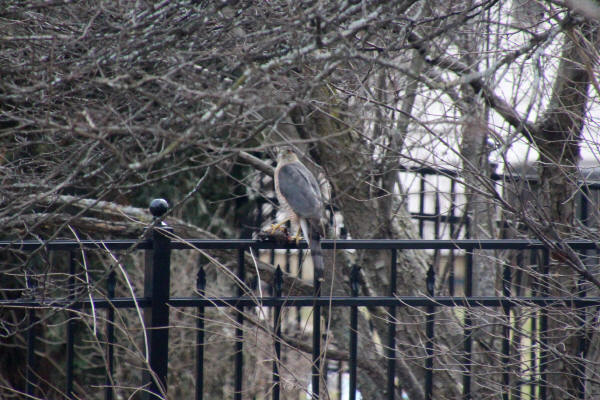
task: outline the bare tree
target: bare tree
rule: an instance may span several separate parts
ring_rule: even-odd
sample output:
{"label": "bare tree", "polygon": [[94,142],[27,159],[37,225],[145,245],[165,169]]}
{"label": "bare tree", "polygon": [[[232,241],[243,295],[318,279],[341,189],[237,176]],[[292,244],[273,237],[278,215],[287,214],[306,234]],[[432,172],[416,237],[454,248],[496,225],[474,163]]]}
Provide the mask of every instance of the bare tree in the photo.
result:
{"label": "bare tree", "polygon": [[[460,210],[469,216],[469,234],[476,239],[500,237],[506,229],[543,241],[551,255],[548,276],[525,265],[514,266],[532,280],[545,278],[547,294],[566,297],[598,292],[598,272],[589,254],[578,254],[565,244],[568,239],[597,239],[591,215],[587,227],[576,220],[576,200],[582,195],[594,201],[582,188],[581,151],[598,158],[598,21],[594,1],[582,7],[559,1],[464,1],[442,2],[365,0],[337,2],[215,2],[197,1],[147,2],[129,1],[5,2],[0,13],[0,157],[3,240],[25,239],[142,237],[152,218],[143,210],[150,198],[164,196],[173,204],[167,219],[179,237],[215,238],[250,237],[261,228],[271,200],[269,151],[281,143],[291,143],[304,155],[304,161],[319,177],[338,224],[329,227],[329,237],[338,237],[342,225],[352,238],[417,238],[400,172],[401,166],[452,167],[463,192]],[[583,329],[594,332],[594,319],[564,309],[548,310],[548,374],[562,378],[549,383],[549,398],[575,398],[580,387],[579,367],[585,360],[589,399],[597,393],[597,349],[593,346],[583,355],[576,339]],[[33,255],[3,252],[3,298],[56,294],[64,296],[64,272],[41,250]],[[404,392],[412,399],[423,399],[424,312],[403,308],[398,323],[398,395]],[[389,290],[389,254],[368,251],[351,254],[339,251],[328,253],[324,293],[346,294],[350,261],[362,265],[363,294],[386,294]],[[437,309],[435,399],[460,397],[461,318],[449,309]],[[496,310],[483,310],[477,324],[481,369],[473,375],[481,398],[497,398],[502,365],[497,334],[507,323]],[[377,340],[361,339],[359,389],[366,399],[384,398],[385,371],[375,368],[386,360]],[[404,294],[424,294],[427,269],[442,269],[438,257],[416,251],[399,253],[399,291]],[[512,261],[504,253],[481,252],[475,256],[476,295],[496,295],[502,290],[500,267]],[[492,180],[493,162],[509,178],[520,150],[536,154],[536,184],[527,196],[509,180]],[[3,309],[2,357],[19,357],[27,324],[23,312]],[[135,255],[98,253],[88,256],[93,278],[103,283],[112,270],[134,275]],[[235,262],[235,255],[214,251],[208,264],[210,294],[229,294],[236,284],[221,273]],[[120,358],[144,369],[135,317],[124,313],[120,318],[124,344]],[[259,317],[248,313],[256,341],[244,350],[255,365],[269,356],[269,338]],[[327,316],[332,358],[345,346],[346,317],[333,313]],[[211,389],[225,397],[230,389],[224,360],[214,359],[214,373],[207,377]],[[359,326],[378,338],[386,336],[385,311],[373,308]],[[184,294],[192,290],[196,253],[189,253],[180,260],[185,267],[174,272],[185,285],[173,289]],[[59,353],[47,345],[41,392],[58,398],[51,365]],[[308,345],[301,331],[287,335],[291,359],[306,367]],[[537,345],[514,339],[513,384],[537,371],[523,372],[522,349]],[[1,374],[0,394],[15,397],[24,380],[4,367]],[[515,315],[508,324],[516,337],[526,335],[536,310]],[[284,291],[311,293],[311,283],[286,274]],[[285,376],[295,396],[307,388],[307,378],[288,371]],[[265,378],[259,373],[247,378],[248,395],[262,395]],[[217,337],[232,341],[232,325],[216,323],[210,327]],[[116,384],[126,394],[135,377],[124,367]],[[170,388],[174,397],[190,396],[183,388],[193,378],[171,376],[181,380]],[[270,281],[275,267],[262,261],[256,265],[263,281]],[[97,328],[91,314],[78,316],[83,331]],[[49,313],[41,329],[54,324],[64,326],[57,314]],[[100,356],[81,369],[88,372],[104,362]],[[184,329],[177,342],[183,347],[193,331]],[[81,275],[81,295],[92,289]],[[126,296],[129,289],[120,281],[117,290]],[[172,371],[185,369],[185,357],[182,365],[172,364]],[[209,320],[228,316],[216,310]],[[107,295],[98,283],[93,294]],[[215,338],[216,352],[227,348]],[[177,315],[181,327],[190,316]],[[101,354],[100,340],[91,346]],[[32,278],[45,284],[33,287]]]}

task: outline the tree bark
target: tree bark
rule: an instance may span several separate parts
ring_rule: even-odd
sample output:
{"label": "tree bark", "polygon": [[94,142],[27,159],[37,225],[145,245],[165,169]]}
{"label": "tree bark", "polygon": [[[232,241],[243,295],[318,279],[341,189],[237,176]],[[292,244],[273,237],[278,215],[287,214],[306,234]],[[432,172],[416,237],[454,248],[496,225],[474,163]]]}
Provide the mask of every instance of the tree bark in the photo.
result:
{"label": "tree bark", "polygon": [[[332,188],[331,202],[339,209],[343,216],[344,225],[352,237],[369,238],[417,238],[409,213],[394,201],[392,207],[381,207],[381,203],[372,195],[371,186],[366,178],[372,161],[368,152],[361,151],[365,145],[354,132],[353,120],[347,110],[340,110],[337,106],[336,95],[321,86],[313,96],[319,102],[319,109],[302,110],[296,109],[292,117],[303,139],[319,138],[311,153],[322,167]],[[402,387],[412,399],[424,399],[423,383],[424,379],[424,355],[425,327],[423,314],[417,314],[401,306],[398,311],[397,337],[398,349],[397,371]],[[389,291],[390,252],[364,251],[358,253],[355,262],[362,267],[364,282],[362,292],[371,295],[386,295]],[[403,294],[425,294],[426,273],[429,267],[427,257],[419,252],[399,252],[397,283]],[[439,367],[444,371],[436,377],[435,398],[450,399],[460,396],[455,382],[459,379],[450,368]],[[440,349],[451,349],[458,343],[456,326],[452,322],[456,319],[444,310],[440,310],[438,315],[448,323],[447,330],[436,333],[436,345]],[[378,336],[384,340],[387,336],[386,316],[384,310],[370,309],[372,323]],[[451,355],[443,354],[435,361],[444,364]],[[329,140],[332,133],[344,132]],[[372,384],[360,386],[361,391]],[[377,379],[372,382],[378,384],[383,379]]]}
{"label": "tree bark", "polygon": [[[579,178],[580,147],[586,109],[589,100],[588,91],[591,81],[591,67],[597,60],[590,59],[590,55],[596,54],[598,35],[598,28],[596,24],[586,23],[579,28],[574,28],[565,32],[564,46],[549,106],[539,125],[539,129],[534,137],[539,153],[539,177],[540,181],[538,222],[540,231],[549,239],[555,241],[564,241],[575,235],[575,195],[579,190],[577,182]],[[548,389],[549,399],[562,399],[576,396],[579,390],[578,368],[577,364],[581,357],[577,333],[580,325],[575,311],[560,310],[548,310],[548,332],[542,334],[548,342],[550,358],[547,368],[549,376],[561,376],[561,385],[550,384]],[[560,260],[556,254],[552,254],[547,277],[549,284],[545,290],[556,296],[577,296],[579,276],[570,266]]]}

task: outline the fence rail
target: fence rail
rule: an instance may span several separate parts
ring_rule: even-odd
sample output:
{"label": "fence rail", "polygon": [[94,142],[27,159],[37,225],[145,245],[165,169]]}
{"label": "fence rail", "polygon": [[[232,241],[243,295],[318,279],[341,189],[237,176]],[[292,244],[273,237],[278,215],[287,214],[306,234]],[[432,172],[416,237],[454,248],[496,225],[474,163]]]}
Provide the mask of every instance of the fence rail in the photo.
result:
{"label": "fence rail", "polygon": [[[359,239],[329,240],[325,239],[321,241],[322,249],[330,250],[359,249],[374,250],[417,250],[434,249],[465,250],[469,251],[480,250],[545,250],[548,245],[537,240],[521,239],[487,239],[483,240],[475,239],[439,240],[413,239]],[[51,251],[76,251],[81,249],[110,250],[150,250],[154,249],[152,240],[55,240],[43,242],[37,241],[0,241],[0,249],[12,249],[30,252],[35,250],[44,249]],[[169,248],[173,250],[188,250],[199,249],[208,250],[255,249],[259,250],[282,249],[308,249],[307,243],[303,240],[297,245],[293,243],[278,243],[273,241],[250,239],[178,239],[169,243]],[[595,241],[583,240],[572,240],[561,242],[574,250],[595,250],[599,248],[599,244]]]}

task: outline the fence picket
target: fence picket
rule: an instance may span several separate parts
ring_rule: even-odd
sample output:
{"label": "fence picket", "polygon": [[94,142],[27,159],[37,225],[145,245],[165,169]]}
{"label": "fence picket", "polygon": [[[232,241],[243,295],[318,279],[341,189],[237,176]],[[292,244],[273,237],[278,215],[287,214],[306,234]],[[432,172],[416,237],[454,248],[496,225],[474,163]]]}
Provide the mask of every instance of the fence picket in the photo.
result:
{"label": "fence picket", "polygon": [[[316,274],[316,292],[311,296],[282,296],[283,275],[280,267],[274,275],[275,296],[259,298],[261,306],[275,308],[273,324],[276,358],[273,363],[273,399],[280,398],[280,367],[281,311],[283,307],[313,306],[313,363],[312,367],[313,397],[321,396],[321,358],[320,306],[351,307],[351,331],[348,361],[351,389],[350,398],[355,397],[359,389],[357,380],[358,307],[388,307],[387,367],[388,379],[386,396],[392,399],[400,391],[403,382],[396,383],[396,307],[422,307],[426,308],[425,374],[424,393],[426,398],[433,398],[435,319],[435,309],[441,307],[465,307],[463,361],[463,398],[471,398],[471,336],[473,328],[469,310],[473,307],[495,307],[504,309],[504,326],[502,337],[503,370],[501,379],[503,398],[510,398],[511,385],[508,364],[516,347],[510,347],[511,308],[541,306],[531,328],[532,342],[529,377],[530,393],[540,399],[546,398],[548,381],[546,371],[549,355],[547,340],[547,315],[543,307],[552,306],[575,307],[581,309],[600,306],[600,298],[590,296],[585,293],[567,298],[550,296],[548,289],[548,273],[549,254],[541,242],[521,240],[458,240],[454,241],[402,240],[342,240],[335,242],[323,241],[323,248],[352,248],[388,250],[391,255],[389,292],[387,296],[358,296],[357,273],[353,271],[351,296],[329,298],[320,296],[318,274]],[[236,307],[240,317],[236,339],[236,398],[242,397],[242,374],[243,308],[255,306],[257,300],[239,288],[235,297],[208,298],[203,295],[205,280],[199,271],[198,291],[201,296],[180,298],[169,297],[168,290],[170,252],[175,249],[200,248],[232,248],[238,251],[238,279],[244,280],[244,251],[250,247],[267,249],[280,248],[289,249],[290,245],[248,240],[222,241],[190,240],[186,242],[172,242],[162,227],[156,229],[149,242],[101,241],[110,249],[122,249],[137,244],[139,249],[147,250],[146,292],[143,298],[114,298],[115,275],[112,271],[107,278],[107,297],[93,299],[95,309],[107,309],[106,341],[107,361],[105,400],[113,399],[113,388],[119,384],[113,381],[114,310],[118,308],[133,308],[136,302],[145,309],[151,366],[158,379],[144,381],[156,399],[166,388],[168,344],[164,337],[168,327],[168,315],[170,307],[198,307],[196,399],[202,398],[203,375],[204,307]],[[430,269],[426,283],[427,296],[407,296],[396,293],[397,251],[404,249],[424,249],[428,248],[465,250],[467,264],[464,296],[436,296],[434,271]],[[531,293],[513,296],[510,265],[505,267],[502,296],[473,297],[472,292],[473,249],[511,249],[540,254],[537,260],[539,276],[533,283]],[[63,307],[67,313],[90,308],[87,296],[80,299],[73,297],[73,287],[70,283],[68,297],[61,299],[0,299],[1,307],[18,307],[27,309],[27,361],[25,394],[38,395],[36,344],[40,342],[37,337],[38,309]],[[73,251],[97,247],[99,242],[55,241],[44,244],[51,251]],[[576,241],[567,243],[575,250],[593,250],[597,243]],[[35,251],[34,243],[0,242],[0,248],[15,246]],[[585,396],[585,374],[581,371],[579,397]],[[66,369],[72,380],[66,387],[73,387],[76,375]],[[32,277],[28,282],[31,292],[35,294],[35,282]],[[74,336],[68,334],[67,349],[74,344]],[[163,313],[160,322],[153,318],[161,308]],[[582,317],[580,332],[584,333],[586,317]],[[158,340],[159,332],[163,332],[163,341]],[[70,273],[75,273],[73,260]],[[73,352],[66,366],[72,363]],[[586,337],[582,336],[581,343],[585,344]],[[513,384],[522,385],[522,380]],[[519,389],[515,395],[521,396]]]}

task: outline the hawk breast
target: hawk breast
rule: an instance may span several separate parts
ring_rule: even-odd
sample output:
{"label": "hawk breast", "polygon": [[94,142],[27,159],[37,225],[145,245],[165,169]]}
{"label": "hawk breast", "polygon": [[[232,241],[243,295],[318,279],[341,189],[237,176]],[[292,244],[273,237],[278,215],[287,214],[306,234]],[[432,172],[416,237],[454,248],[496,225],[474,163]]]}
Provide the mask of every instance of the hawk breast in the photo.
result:
{"label": "hawk breast", "polygon": [[304,165],[299,162],[293,162],[284,165],[276,170],[276,189],[280,202],[282,197],[289,208],[301,218],[317,219],[321,218],[322,210],[321,193],[317,182],[313,175]]}

